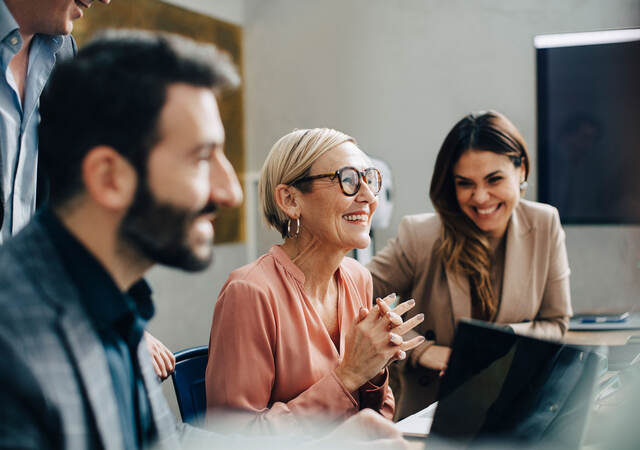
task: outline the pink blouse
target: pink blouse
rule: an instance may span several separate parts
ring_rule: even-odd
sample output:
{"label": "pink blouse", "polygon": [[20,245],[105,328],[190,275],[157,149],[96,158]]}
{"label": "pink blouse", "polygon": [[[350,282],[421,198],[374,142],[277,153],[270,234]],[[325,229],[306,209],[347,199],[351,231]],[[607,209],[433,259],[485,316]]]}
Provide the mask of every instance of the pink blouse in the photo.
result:
{"label": "pink blouse", "polygon": [[387,378],[381,387],[369,383],[352,396],[333,372],[343,357],[346,336],[356,319],[361,306],[372,308],[372,283],[370,273],[352,258],[345,258],[336,272],[338,288],[338,323],[340,338],[340,347],[338,351],[319,315],[304,291],[304,274],[277,244],[264,255],[254,262],[232,272],[222,289],[215,306],[209,345],[209,357],[206,372],[206,392],[208,408],[224,408],[252,412],[247,424],[254,430],[296,424],[301,418],[320,415],[329,419],[344,418],[364,408],[372,408],[391,420],[394,409],[394,400]]}

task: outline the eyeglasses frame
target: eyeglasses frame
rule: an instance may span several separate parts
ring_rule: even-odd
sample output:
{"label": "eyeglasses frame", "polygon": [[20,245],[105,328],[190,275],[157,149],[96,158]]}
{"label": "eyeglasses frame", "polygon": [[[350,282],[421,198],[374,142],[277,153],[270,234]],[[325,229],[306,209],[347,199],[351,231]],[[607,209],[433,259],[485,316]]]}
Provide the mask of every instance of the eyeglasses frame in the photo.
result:
{"label": "eyeglasses frame", "polygon": [[[291,186],[304,182],[324,178],[330,178],[332,182],[337,177],[342,191],[345,196],[351,197],[357,195],[362,185],[362,181],[365,180],[366,172],[373,169],[377,175],[379,182],[379,188],[377,192],[373,192],[374,196],[380,192],[382,185],[382,175],[379,169],[372,167],[365,168],[362,172],[356,168],[351,166],[345,166],[332,173],[313,175],[304,177],[296,180],[290,183]],[[355,192],[350,194],[345,191],[342,183],[341,174],[345,169],[350,169],[354,171],[358,174],[358,183]],[[364,183],[368,186],[368,183]]]}

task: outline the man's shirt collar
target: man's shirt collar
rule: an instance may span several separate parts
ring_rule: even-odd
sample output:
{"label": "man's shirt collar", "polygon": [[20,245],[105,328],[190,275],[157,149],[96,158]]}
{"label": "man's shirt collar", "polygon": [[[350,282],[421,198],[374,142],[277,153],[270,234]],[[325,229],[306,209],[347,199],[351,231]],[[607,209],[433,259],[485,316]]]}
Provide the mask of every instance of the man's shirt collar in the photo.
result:
{"label": "man's shirt collar", "polygon": [[[22,39],[18,31],[19,29],[19,25],[6,5],[5,0],[0,0],[0,42],[2,42],[16,53],[22,47]],[[34,39],[38,38],[44,41],[48,46],[50,51],[55,54],[59,51],[63,43],[63,36],[59,35],[51,35],[37,34]]]}
{"label": "man's shirt collar", "polygon": [[0,0],[0,41],[2,41],[9,37],[15,31],[16,33],[19,28],[18,24],[12,15],[5,3],[4,0]]}
{"label": "man's shirt collar", "polygon": [[39,219],[50,234],[67,272],[70,276],[80,295],[81,302],[99,332],[115,328],[119,329],[124,325],[138,319],[147,322],[154,315],[154,309],[151,297],[151,289],[144,279],[140,279],[125,294],[120,290],[113,279],[100,263],[64,226],[61,222],[49,208],[44,208],[39,214]]}

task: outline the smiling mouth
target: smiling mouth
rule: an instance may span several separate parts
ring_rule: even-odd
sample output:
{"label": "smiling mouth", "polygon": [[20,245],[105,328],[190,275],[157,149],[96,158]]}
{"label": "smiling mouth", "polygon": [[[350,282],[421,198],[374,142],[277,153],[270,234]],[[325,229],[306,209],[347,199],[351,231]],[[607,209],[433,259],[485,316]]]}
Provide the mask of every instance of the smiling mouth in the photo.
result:
{"label": "smiling mouth", "polygon": [[498,204],[488,208],[481,208],[473,207],[473,209],[479,217],[483,218],[485,217],[489,217],[493,215],[502,207],[503,203],[498,203]]}
{"label": "smiling mouth", "polygon": [[207,242],[212,242],[215,234],[215,226],[214,224],[215,220],[215,216],[207,214],[198,216],[191,224],[191,229],[197,230],[196,232],[200,234],[207,235]]}
{"label": "smiling mouth", "polygon": [[196,220],[202,219],[206,220],[212,224],[213,226],[214,224],[216,219],[216,215],[213,213],[209,213],[205,214],[198,215]]}
{"label": "smiling mouth", "polygon": [[344,219],[348,222],[357,223],[368,222],[369,216],[366,214],[350,214],[348,215],[344,215],[343,218]]}

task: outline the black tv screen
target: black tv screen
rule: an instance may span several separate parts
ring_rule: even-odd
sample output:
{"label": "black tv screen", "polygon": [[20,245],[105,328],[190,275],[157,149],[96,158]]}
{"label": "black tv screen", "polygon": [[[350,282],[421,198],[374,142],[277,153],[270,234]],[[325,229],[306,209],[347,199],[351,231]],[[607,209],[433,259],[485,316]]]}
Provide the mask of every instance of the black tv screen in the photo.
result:
{"label": "black tv screen", "polygon": [[538,199],[558,208],[563,223],[576,224],[611,224],[640,223],[640,28],[597,32],[536,36],[538,117]]}

